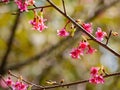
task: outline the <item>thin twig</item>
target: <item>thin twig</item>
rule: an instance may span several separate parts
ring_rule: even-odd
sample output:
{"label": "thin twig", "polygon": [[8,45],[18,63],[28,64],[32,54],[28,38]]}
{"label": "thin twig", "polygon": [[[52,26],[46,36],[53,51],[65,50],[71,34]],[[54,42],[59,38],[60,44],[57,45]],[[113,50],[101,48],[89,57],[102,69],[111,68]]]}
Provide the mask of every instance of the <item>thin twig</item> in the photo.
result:
{"label": "thin twig", "polygon": [[33,5],[36,9],[36,5],[34,4]]}
{"label": "thin twig", "polygon": [[61,11],[51,0],[47,0],[53,7],[54,8],[65,17],[72,22],[75,26],[79,28],[79,30],[80,30],[87,35],[92,39],[94,40],[92,41],[94,41],[109,51],[115,55],[115,56],[120,57],[120,54],[114,51],[114,50],[107,46],[103,43],[99,41],[91,34],[85,30],[82,26],[77,23],[76,22],[76,21],[69,16],[65,14],[63,14],[65,13]]}
{"label": "thin twig", "polygon": [[53,7],[50,5],[46,5],[48,6],[43,6],[32,8],[31,8],[27,10],[31,10],[43,8]]}
{"label": "thin twig", "polygon": [[[37,9],[44,8],[53,7],[51,5],[47,5],[45,6],[36,7],[32,8],[29,8],[28,11]],[[13,15],[17,15],[17,14],[25,12],[26,11],[21,12],[20,11],[11,13]]]}
{"label": "thin twig", "polygon": [[67,14],[65,4],[64,0],[62,0],[63,10],[64,8],[64,13]]}
{"label": "thin twig", "polygon": [[66,27],[70,22],[69,20],[68,20],[64,27],[65,29]]}
{"label": "thin twig", "polygon": [[112,32],[112,31],[111,29],[107,38],[106,45],[107,45],[111,36]]}
{"label": "thin twig", "polygon": [[11,34],[8,40],[7,47],[7,49],[2,59],[2,62],[0,66],[0,74],[2,74],[2,76],[5,72],[5,70],[7,62],[8,56],[11,50],[12,45],[15,34],[15,32],[17,28],[20,18],[20,14],[19,13],[16,17],[14,24],[11,30]]}
{"label": "thin twig", "polygon": [[[39,88],[45,88],[43,86],[37,85],[33,83],[23,79],[21,80],[26,83],[36,87]],[[20,77],[14,74],[13,74],[9,69],[8,74],[18,79],[20,78]]]}

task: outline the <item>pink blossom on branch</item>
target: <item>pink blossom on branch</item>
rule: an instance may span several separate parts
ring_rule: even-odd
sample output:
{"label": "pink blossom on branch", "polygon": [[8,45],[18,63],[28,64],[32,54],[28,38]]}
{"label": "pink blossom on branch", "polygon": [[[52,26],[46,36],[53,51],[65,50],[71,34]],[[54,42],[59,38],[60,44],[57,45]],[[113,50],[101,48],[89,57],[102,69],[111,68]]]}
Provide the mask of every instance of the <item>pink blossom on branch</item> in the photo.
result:
{"label": "pink blossom on branch", "polygon": [[85,41],[81,41],[79,44],[78,48],[83,49],[81,50],[85,50],[87,48],[88,44],[89,43]]}
{"label": "pink blossom on branch", "polygon": [[12,86],[13,90],[27,90],[28,85],[24,84],[21,82],[18,81]]}
{"label": "pink blossom on branch", "polygon": [[29,22],[33,27],[34,30],[37,30],[41,32],[45,29],[48,27],[43,23],[47,20],[45,19],[43,19],[43,12],[40,12],[40,16],[37,15],[37,12],[35,12],[34,15],[34,19],[29,21]]}
{"label": "pink blossom on branch", "polygon": [[12,88],[12,90],[27,90],[28,85],[23,83],[21,80],[17,80],[17,82],[12,81],[12,80],[9,76],[8,79],[5,80],[5,84],[7,85],[8,88],[8,86]]}
{"label": "pink blossom on branch", "polygon": [[14,83],[9,76],[6,80],[7,87],[8,86],[12,86]]}
{"label": "pink blossom on branch", "polygon": [[15,0],[15,2],[20,10],[21,12],[26,11],[28,11],[27,7],[28,9],[28,6],[30,6],[34,5],[35,1],[36,0]]}
{"label": "pink blossom on branch", "polygon": [[104,37],[107,35],[105,31],[104,33],[101,28],[98,27],[97,30],[96,34],[95,32],[96,38],[98,41],[103,41]]}
{"label": "pink blossom on branch", "polygon": [[104,84],[104,79],[102,75],[95,75],[95,76],[89,79],[89,83],[96,84]]}
{"label": "pink blossom on branch", "polygon": [[98,73],[99,68],[97,67],[91,67],[90,71],[90,75],[93,76],[97,75]]}
{"label": "pink blossom on branch", "polygon": [[20,10],[21,12],[26,11],[27,11],[28,2],[27,4],[26,0],[15,0],[15,2]]}
{"label": "pink blossom on branch", "polygon": [[92,54],[97,51],[97,50],[93,48],[89,45],[88,46],[87,54]]}
{"label": "pink blossom on branch", "polygon": [[90,72],[91,78],[90,76],[89,83],[96,84],[103,84],[104,83],[104,79],[102,75],[103,74],[99,74],[99,69],[101,68],[97,67],[91,67]]}
{"label": "pink blossom on branch", "polygon": [[71,50],[73,51],[70,52],[70,56],[75,59],[81,58],[80,57],[80,55],[83,55],[83,51],[81,49],[75,48]]}
{"label": "pink blossom on branch", "polygon": [[66,37],[70,35],[69,34],[66,30],[65,28],[60,29],[62,30],[57,30],[57,35],[62,37]]}
{"label": "pink blossom on branch", "polygon": [[87,32],[92,33],[93,29],[92,28],[92,23],[83,23],[82,26]]}
{"label": "pink blossom on branch", "polygon": [[92,48],[87,41],[81,41],[78,46],[77,48],[71,50],[73,51],[70,52],[70,56],[75,59],[77,59],[81,57],[79,56],[84,54],[84,53],[88,54],[92,54],[97,50],[93,48]]}

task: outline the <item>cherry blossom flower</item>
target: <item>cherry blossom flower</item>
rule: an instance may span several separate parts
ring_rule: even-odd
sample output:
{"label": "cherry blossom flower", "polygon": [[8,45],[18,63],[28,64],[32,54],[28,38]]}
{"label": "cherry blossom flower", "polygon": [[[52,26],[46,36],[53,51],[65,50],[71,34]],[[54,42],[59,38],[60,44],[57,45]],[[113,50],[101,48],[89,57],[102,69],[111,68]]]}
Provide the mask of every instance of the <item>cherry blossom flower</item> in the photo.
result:
{"label": "cherry blossom flower", "polygon": [[90,74],[91,76],[89,80],[89,83],[96,84],[103,84],[104,83],[104,79],[101,73],[100,76],[98,72],[100,68],[96,67],[92,67],[90,70]]}
{"label": "cherry blossom flower", "polygon": [[65,28],[60,29],[62,30],[57,30],[57,35],[62,37],[66,37],[70,35],[69,34],[66,30]]}
{"label": "cherry blossom flower", "polygon": [[19,90],[21,85],[21,82],[16,82],[13,87],[15,89]]}
{"label": "cherry blossom flower", "polygon": [[96,78],[93,78],[93,77],[89,79],[89,83],[96,84],[97,84]]}
{"label": "cherry blossom flower", "polygon": [[81,50],[85,50],[87,48],[88,44],[88,42],[82,41],[81,43],[80,41],[78,48],[83,49]]}
{"label": "cherry blossom flower", "polygon": [[27,85],[22,83],[22,82],[17,81],[14,85],[13,87],[12,85],[13,90],[27,90]]}
{"label": "cherry blossom flower", "polygon": [[97,75],[96,77],[98,85],[99,83],[103,84],[105,82],[103,76],[101,75]]}
{"label": "cherry blossom flower", "polygon": [[96,50],[97,52],[97,50],[93,48],[89,45],[88,44],[88,49],[87,54],[93,54]]}
{"label": "cherry blossom flower", "polygon": [[82,25],[85,30],[90,33],[92,33],[93,29],[92,28],[92,23],[83,23]]}
{"label": "cherry blossom flower", "polygon": [[9,76],[7,80],[6,79],[6,84],[9,86],[13,85],[13,82]]}
{"label": "cherry blossom flower", "polygon": [[28,4],[26,0],[15,0],[15,2],[20,10],[21,12],[26,11],[27,11]]}
{"label": "cherry blossom flower", "polygon": [[75,59],[81,58],[80,57],[79,55],[83,55],[85,51],[87,55],[88,54],[92,54],[97,50],[93,48],[92,48],[87,41],[81,41],[78,46],[78,47],[73,49],[70,53],[70,56]]}
{"label": "cherry blossom flower", "polygon": [[45,29],[48,27],[43,23],[47,20],[45,19],[43,19],[43,12],[39,12],[41,13],[39,17],[36,13],[35,11],[34,15],[34,19],[29,21],[29,22],[33,27],[34,30],[37,30],[41,32]]}
{"label": "cherry blossom flower", "polygon": [[[28,11],[27,7],[28,9],[28,6],[30,6],[34,5],[35,1],[36,0],[15,0],[15,2],[20,10],[21,12],[26,11]],[[8,0],[3,0],[6,1]]]}
{"label": "cherry blossom flower", "polygon": [[89,83],[96,84],[104,84],[104,79],[102,75],[95,75],[95,76],[89,79]]}
{"label": "cherry blossom flower", "polygon": [[80,55],[83,55],[83,51],[81,49],[75,48],[71,50],[73,51],[70,52],[70,56],[75,59],[81,58],[80,57]]}
{"label": "cherry blossom flower", "polygon": [[105,33],[107,32],[103,32],[101,28],[98,27],[97,30],[96,34],[95,32],[96,38],[98,41],[102,41],[107,34]]}
{"label": "cherry blossom flower", "polygon": [[12,90],[27,90],[28,85],[23,83],[21,80],[19,80],[16,82],[12,81],[10,77],[7,77],[9,78],[5,80],[5,84],[7,85],[8,88],[8,86],[12,88]]}
{"label": "cherry blossom flower", "polygon": [[92,67],[90,70],[91,77],[92,76],[94,76],[98,74],[98,72],[99,68],[97,67]]}

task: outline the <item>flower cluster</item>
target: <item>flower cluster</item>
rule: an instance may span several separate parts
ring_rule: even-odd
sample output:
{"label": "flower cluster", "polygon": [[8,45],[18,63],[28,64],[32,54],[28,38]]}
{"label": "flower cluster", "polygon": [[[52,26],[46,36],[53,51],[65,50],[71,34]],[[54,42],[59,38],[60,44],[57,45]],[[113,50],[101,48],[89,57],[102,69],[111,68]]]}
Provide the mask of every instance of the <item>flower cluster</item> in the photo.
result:
{"label": "flower cluster", "polygon": [[16,82],[12,81],[12,80],[9,76],[5,81],[5,82],[7,85],[8,86],[12,88],[12,90],[27,90],[28,85],[23,83],[22,81],[18,81]]}
{"label": "flower cluster", "polygon": [[92,48],[87,41],[81,41],[78,46],[77,48],[72,49],[71,53],[70,51],[70,56],[75,59],[81,58],[80,57],[81,54],[83,57],[85,51],[87,55],[88,54],[92,54],[97,50],[93,48]]}
{"label": "flower cluster", "polygon": [[26,11],[27,11],[27,7],[30,6],[34,5],[35,1],[33,0],[15,0],[15,2],[20,10],[21,12]]}
{"label": "flower cluster", "polygon": [[37,30],[41,32],[45,29],[48,27],[43,23],[47,20],[45,19],[43,19],[43,11],[40,12],[40,16],[38,15],[36,11],[34,11],[34,19],[32,21],[31,19],[29,23],[33,26],[34,31],[35,30]]}
{"label": "flower cluster", "polygon": [[100,68],[96,67],[92,67],[90,71],[91,78],[90,76],[89,82],[93,84],[103,84],[104,83],[104,79],[102,75],[103,74],[99,75],[99,72]]}
{"label": "flower cluster", "polygon": [[[107,33],[103,31],[102,30],[100,27],[98,27],[96,32],[95,33],[96,39],[99,41],[103,41],[104,37],[107,36]],[[92,34],[93,30],[92,27],[92,23],[83,23],[82,26],[88,33]]]}
{"label": "flower cluster", "polygon": [[92,33],[93,31],[92,27],[92,23],[83,23],[82,26],[87,32]]}
{"label": "flower cluster", "polygon": [[[31,6],[35,4],[35,0],[14,0],[14,1],[17,5],[21,12],[26,11],[28,11],[28,8],[27,10],[28,6]],[[11,0],[2,0],[2,2],[7,3],[11,2],[9,1]]]}

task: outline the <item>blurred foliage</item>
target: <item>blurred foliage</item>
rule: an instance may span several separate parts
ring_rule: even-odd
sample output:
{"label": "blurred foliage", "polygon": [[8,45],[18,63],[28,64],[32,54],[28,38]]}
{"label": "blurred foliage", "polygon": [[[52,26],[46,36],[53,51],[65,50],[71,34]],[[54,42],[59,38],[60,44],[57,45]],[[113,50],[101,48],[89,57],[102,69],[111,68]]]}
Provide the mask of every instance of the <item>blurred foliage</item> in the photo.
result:
{"label": "blurred foliage", "polygon": [[[70,82],[87,79],[89,78],[89,71],[90,67],[95,66],[99,66],[103,65],[108,72],[110,73],[120,71],[120,59],[116,57],[108,51],[103,48],[94,42],[90,41],[91,46],[95,47],[97,50],[96,54],[90,55],[84,55],[81,59],[77,60],[72,59],[69,55],[70,50],[78,44],[81,39],[80,35],[75,38],[72,38],[59,47],[52,52],[48,55],[44,55],[46,56],[38,61],[32,62],[32,63],[14,71],[12,71],[16,74],[20,74],[26,79],[32,82],[44,85],[46,85],[46,80],[56,80],[58,83],[61,79],[65,79],[65,83]],[[28,59],[45,50],[52,46],[56,45],[59,41],[63,40],[63,38],[58,37],[56,33],[56,29],[60,29],[65,25],[66,21],[66,18],[65,18],[60,14],[52,8],[51,7],[49,8],[45,8],[44,11],[44,16],[47,20],[47,24],[48,28],[42,32],[41,33],[37,31],[32,30],[32,27],[28,22],[33,19],[34,16],[32,11],[21,13],[21,18],[15,34],[14,41],[12,45],[12,49],[9,55],[9,57],[7,61],[7,67],[17,64],[21,62],[24,62],[24,60]],[[118,32],[119,36],[113,37],[115,36],[111,36],[110,40],[108,45],[114,50],[118,52],[120,52],[120,13],[119,9],[120,3],[117,4],[111,7],[104,12],[99,14],[99,16],[92,21],[94,30],[98,27],[102,27],[101,28],[108,33],[111,30]],[[12,15],[11,12],[16,12],[17,8],[17,6],[12,2],[8,4],[0,4],[0,62],[1,64],[1,59],[3,56],[7,48],[7,44],[10,34],[12,26],[13,26],[16,15]],[[68,14],[69,15],[73,18],[75,19],[79,19],[82,21],[84,21],[92,15],[93,15],[95,10],[100,7],[98,6],[100,0],[65,0],[66,9]],[[106,79],[105,85],[94,85],[90,84],[76,85],[72,87],[66,88],[57,88],[53,90],[109,90],[120,90],[120,81],[119,77],[113,77]],[[47,1],[45,0],[36,0],[36,6],[39,6],[48,5]],[[56,5],[63,9],[61,0],[53,0]],[[100,4],[100,5],[109,3],[109,0],[102,0],[105,2]]]}

